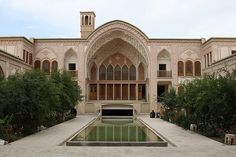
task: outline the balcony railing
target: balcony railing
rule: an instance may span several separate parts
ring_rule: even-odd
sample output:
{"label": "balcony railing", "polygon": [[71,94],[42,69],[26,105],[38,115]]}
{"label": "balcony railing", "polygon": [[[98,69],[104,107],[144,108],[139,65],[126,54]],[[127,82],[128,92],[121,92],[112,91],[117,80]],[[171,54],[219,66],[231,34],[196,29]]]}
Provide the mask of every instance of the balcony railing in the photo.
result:
{"label": "balcony railing", "polygon": [[72,77],[78,77],[78,71],[76,70],[68,70],[68,72],[71,76]]}
{"label": "balcony railing", "polygon": [[172,76],[172,71],[160,70],[158,71],[157,72],[157,77],[162,77],[171,78]]}

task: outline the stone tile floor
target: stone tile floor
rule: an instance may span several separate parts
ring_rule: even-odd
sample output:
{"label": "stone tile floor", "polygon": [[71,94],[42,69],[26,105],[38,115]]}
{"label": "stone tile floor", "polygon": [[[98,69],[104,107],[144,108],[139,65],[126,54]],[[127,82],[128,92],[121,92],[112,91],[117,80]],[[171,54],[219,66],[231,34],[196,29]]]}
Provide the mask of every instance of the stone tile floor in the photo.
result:
{"label": "stone tile floor", "polygon": [[190,131],[187,131],[173,124],[164,121],[160,119],[150,119],[147,115],[143,115],[139,116],[142,120],[156,130],[174,144],[177,146],[175,147],[170,145],[167,147],[86,147],[88,146],[81,147],[63,146],[59,146],[62,142],[95,118],[95,116],[89,115],[79,116],[72,120],[68,121],[22,139],[9,144],[4,146],[0,146],[0,157],[88,157],[98,157],[102,156],[113,157],[146,157],[150,156],[161,157],[207,157],[236,157],[236,146],[229,146],[222,144],[203,136]]}

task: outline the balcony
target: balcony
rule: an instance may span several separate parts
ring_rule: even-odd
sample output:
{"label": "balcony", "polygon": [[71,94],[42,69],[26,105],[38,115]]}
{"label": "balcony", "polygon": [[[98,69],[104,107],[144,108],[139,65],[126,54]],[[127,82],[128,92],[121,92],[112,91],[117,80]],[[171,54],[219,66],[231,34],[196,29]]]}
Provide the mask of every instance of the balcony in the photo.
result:
{"label": "balcony", "polygon": [[157,72],[157,77],[160,77],[163,78],[161,77],[166,78],[171,78],[172,76],[172,71],[160,70],[158,71]]}
{"label": "balcony", "polygon": [[78,71],[76,70],[68,70],[68,72],[71,76],[72,77],[78,77]]}

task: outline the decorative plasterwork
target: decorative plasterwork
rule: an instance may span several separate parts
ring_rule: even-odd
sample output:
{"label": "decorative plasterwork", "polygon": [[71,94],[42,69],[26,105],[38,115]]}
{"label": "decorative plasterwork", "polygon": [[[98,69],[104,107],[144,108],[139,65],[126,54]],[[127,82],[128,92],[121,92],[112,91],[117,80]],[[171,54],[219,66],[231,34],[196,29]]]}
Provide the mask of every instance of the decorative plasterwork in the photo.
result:
{"label": "decorative plasterwork", "polygon": [[71,48],[67,50],[64,57],[65,61],[76,61],[77,59],[77,55],[75,51]]}
{"label": "decorative plasterwork", "polygon": [[164,49],[158,54],[157,58],[163,60],[170,60],[171,58],[170,53],[165,49]]}
{"label": "decorative plasterwork", "polygon": [[40,50],[35,57],[35,59],[40,59],[41,60],[48,59],[53,60],[57,58],[57,57],[54,52],[53,52],[49,49],[47,48],[43,48],[45,49]]}
{"label": "decorative plasterwork", "polygon": [[97,40],[92,45],[89,50],[87,60],[90,60],[93,56],[102,46],[111,41],[118,38],[121,39],[126,42],[133,46],[145,59],[148,64],[148,57],[146,51],[146,49],[141,42],[130,34],[126,32],[118,30],[116,30],[111,32],[106,33]]}
{"label": "decorative plasterwork", "polygon": [[144,42],[148,40],[148,38],[141,30],[129,23],[119,20],[114,20],[116,21],[113,21],[106,23],[98,28],[90,35],[88,39],[91,41],[94,41],[97,37],[98,36],[99,36],[105,32],[109,30],[117,29],[118,28],[122,30],[125,30],[129,32],[132,32],[132,34],[135,34],[138,38]]}
{"label": "decorative plasterwork", "polygon": [[102,47],[102,46],[111,41],[118,38],[128,43],[137,50],[140,55],[144,58],[146,63],[150,63],[149,58],[147,54],[149,53],[149,49],[147,48],[148,38],[143,32],[136,27],[126,22],[118,20],[114,21],[112,21],[105,24],[96,29],[88,38],[87,41],[88,41],[87,45],[85,49],[86,59],[87,64],[92,59],[97,57],[93,55]]}
{"label": "decorative plasterwork", "polygon": [[200,60],[200,58],[197,53],[191,50],[187,50],[183,52],[179,57],[180,59],[187,60],[187,59],[194,60]]}

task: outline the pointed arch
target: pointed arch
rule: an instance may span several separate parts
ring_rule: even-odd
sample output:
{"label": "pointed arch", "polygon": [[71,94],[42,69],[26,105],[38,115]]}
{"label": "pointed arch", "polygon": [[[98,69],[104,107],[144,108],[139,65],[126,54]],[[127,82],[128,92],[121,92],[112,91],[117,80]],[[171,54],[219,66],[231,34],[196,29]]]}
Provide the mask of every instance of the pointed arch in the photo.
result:
{"label": "pointed arch", "polygon": [[41,61],[40,60],[36,60],[34,63],[34,69],[36,70],[40,70],[41,68]]}
{"label": "pointed arch", "polygon": [[52,63],[52,66],[51,71],[57,71],[58,69],[58,62],[54,60]]}
{"label": "pointed arch", "polygon": [[113,68],[111,64],[107,67],[107,80],[113,80]]}
{"label": "pointed arch", "polygon": [[144,80],[145,78],[145,77],[144,74],[145,76],[144,68],[142,63],[140,63],[138,69],[138,80]]}
{"label": "pointed arch", "polygon": [[122,80],[128,80],[128,67],[125,63],[125,65],[123,65],[122,70]]}
{"label": "pointed arch", "polygon": [[106,80],[106,68],[103,63],[99,68],[99,80]]}
{"label": "pointed arch", "polygon": [[90,79],[93,80],[97,80],[97,68],[95,64],[96,63],[94,63],[91,68],[90,73]]}
{"label": "pointed arch", "polygon": [[158,73],[158,77],[164,77],[168,76],[168,75],[167,71],[171,71],[171,57],[170,52],[165,49],[164,49],[160,51],[157,57],[157,61],[158,65],[157,69]]}
{"label": "pointed arch", "polygon": [[66,70],[72,71],[76,71],[77,69],[77,68],[76,64],[78,59],[77,60],[77,55],[75,51],[71,48],[68,50],[67,50],[64,56],[64,66]]}
{"label": "pointed arch", "polygon": [[200,61],[195,61],[194,65],[195,63],[195,76],[201,76],[201,65]]}
{"label": "pointed arch", "polygon": [[[145,43],[148,39],[148,37],[141,31],[136,27],[128,23],[123,21],[116,20],[107,23],[101,26],[94,31],[89,35],[88,39],[91,44],[88,47],[86,51],[86,64],[88,65],[92,58],[96,57],[97,55],[96,53],[105,45],[110,42],[116,39],[120,39],[134,47],[142,58],[144,65],[150,66],[149,65],[149,56],[148,54],[149,50]],[[119,64],[122,65],[124,64]]]}
{"label": "pointed arch", "polygon": [[185,72],[186,76],[193,76],[193,62],[191,60],[187,60],[189,61],[186,61],[185,66]]}
{"label": "pointed arch", "polygon": [[[48,59],[49,60],[57,60],[57,56],[54,51],[53,49],[49,48],[45,47],[47,48],[43,48],[39,50],[38,50],[34,58],[40,58],[42,60]],[[28,54],[25,54],[25,57],[28,57],[26,55]]]}
{"label": "pointed arch", "polygon": [[116,65],[115,70],[115,80],[121,80],[121,67],[118,65]]}
{"label": "pointed arch", "polygon": [[178,70],[178,76],[184,76],[184,62],[182,61],[178,61],[178,66],[177,64]]}
{"label": "pointed arch", "polygon": [[42,64],[42,71],[46,73],[50,73],[50,64],[49,60],[44,60]]}
{"label": "pointed arch", "polygon": [[136,69],[134,65],[131,65],[130,68],[130,80],[136,80]]}

